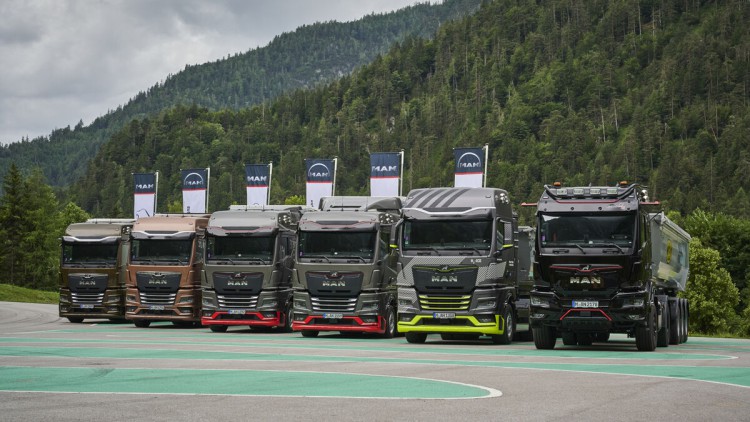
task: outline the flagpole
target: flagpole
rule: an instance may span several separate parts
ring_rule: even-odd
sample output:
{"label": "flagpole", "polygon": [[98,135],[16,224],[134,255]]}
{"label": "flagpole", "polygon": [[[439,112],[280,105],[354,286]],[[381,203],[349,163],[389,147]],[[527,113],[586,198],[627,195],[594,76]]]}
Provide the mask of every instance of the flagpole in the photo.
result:
{"label": "flagpole", "polygon": [[210,180],[210,167],[205,170],[207,170],[206,191],[206,195],[204,209],[204,213],[208,213],[209,192]]}
{"label": "flagpole", "polygon": [[400,154],[400,167],[399,188],[399,196],[402,196],[403,181],[403,177],[404,157],[404,150],[402,149],[399,154]]}
{"label": "flagpole", "polygon": [[269,165],[269,177],[267,191],[267,198],[266,205],[270,205],[271,186],[272,176],[273,163],[269,161],[268,167]]}
{"label": "flagpole", "polygon": [[332,196],[335,196],[336,179],[337,165],[337,157],[335,157],[333,158],[334,164],[333,184],[332,191]]}
{"label": "flagpole", "polygon": [[153,213],[155,216],[157,212],[158,196],[158,189],[159,171],[155,171],[155,185],[154,204]]}
{"label": "flagpole", "polygon": [[488,144],[486,144],[483,148],[485,152],[484,170],[483,177],[483,187],[486,187],[487,176],[488,160]]}

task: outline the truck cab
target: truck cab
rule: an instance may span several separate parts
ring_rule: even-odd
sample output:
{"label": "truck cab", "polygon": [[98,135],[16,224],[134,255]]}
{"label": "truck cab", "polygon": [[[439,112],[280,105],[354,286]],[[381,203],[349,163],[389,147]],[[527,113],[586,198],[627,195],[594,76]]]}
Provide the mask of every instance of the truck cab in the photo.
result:
{"label": "truck cab", "polygon": [[182,214],[158,214],[152,217],[143,217],[136,221],[131,232],[131,251],[127,267],[126,319],[131,320],[138,327],[148,327],[153,321],[171,321],[175,326],[188,327],[200,325],[201,284],[200,277],[203,265],[205,229],[210,215]]}
{"label": "truck cab", "polygon": [[202,303],[202,324],[209,327],[213,332],[224,332],[231,326],[282,328],[286,331],[291,331],[292,285],[292,270],[294,266],[294,252],[296,245],[296,229],[303,211],[299,206],[265,206],[261,207],[233,206],[229,210],[212,213],[206,231],[205,263],[201,278],[203,292]]}
{"label": "truck cab", "polygon": [[403,222],[400,226],[397,238],[399,254],[398,293],[398,330],[405,333],[407,341],[411,343],[424,343],[428,334],[440,334],[443,340],[477,339],[481,336],[489,336],[494,343],[507,344],[511,342],[517,327],[518,271],[518,236],[517,219],[512,210],[507,192],[501,189],[487,188],[429,188],[413,190],[409,193],[403,207]]}
{"label": "truck cab", "polygon": [[129,219],[90,219],[85,222],[72,224],[68,226],[62,240],[62,252],[60,268],[60,284],[59,315],[74,323],[79,323],[86,319],[103,319],[118,320],[124,318],[125,267],[128,259],[130,230],[135,220]]}
{"label": "truck cab", "polygon": [[319,211],[306,213],[300,219],[295,267],[293,274],[294,290],[293,329],[308,337],[316,336],[322,331],[357,332],[374,333],[389,338],[396,334],[396,251],[388,246],[394,226],[400,221],[401,201],[399,197],[336,197],[322,198]]}

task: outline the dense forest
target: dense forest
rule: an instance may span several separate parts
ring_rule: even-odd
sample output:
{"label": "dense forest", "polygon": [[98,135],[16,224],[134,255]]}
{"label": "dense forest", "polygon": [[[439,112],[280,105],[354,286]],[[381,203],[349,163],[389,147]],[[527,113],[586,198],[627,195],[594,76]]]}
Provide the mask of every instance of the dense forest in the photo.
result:
{"label": "dense forest", "polygon": [[746,0],[714,1],[684,0],[547,0],[485,1],[477,13],[442,25],[433,39],[407,37],[365,66],[329,83],[300,88],[248,108],[215,110],[195,101],[130,121],[109,137],[61,203],[73,202],[94,216],[121,217],[132,215],[132,172],[160,171],[158,211],[180,209],[180,168],[211,167],[210,212],[245,201],[243,163],[274,162],[272,202],[281,203],[304,194],[304,158],[339,158],[336,194],[368,194],[369,152],[405,150],[405,189],[453,184],[452,147],[490,145],[488,185],[508,189],[514,202],[536,201],[544,183],[611,185],[623,179],[642,183],[696,239],[691,245],[692,262],[689,296],[699,312],[691,320],[701,332],[750,332],[750,204],[748,178],[750,171],[750,25],[750,4]]}
{"label": "dense forest", "polygon": [[41,167],[50,185],[64,188],[83,176],[89,161],[109,138],[132,120],[152,115],[181,103],[199,105],[214,110],[243,108],[272,99],[282,93],[298,88],[315,86],[350,73],[354,69],[373,60],[377,55],[385,52],[394,42],[411,37],[432,37],[441,23],[473,13],[479,6],[481,0],[447,0],[437,4],[422,3],[387,14],[372,14],[357,21],[341,23],[333,21],[304,26],[293,32],[281,34],[266,46],[210,63],[188,66],[180,73],[166,76],[165,81],[139,93],[125,105],[109,111],[86,127],[81,120],[71,130],[70,126],[55,130],[48,136],[0,146],[0,175],[5,174],[12,162],[26,173],[34,167]]}

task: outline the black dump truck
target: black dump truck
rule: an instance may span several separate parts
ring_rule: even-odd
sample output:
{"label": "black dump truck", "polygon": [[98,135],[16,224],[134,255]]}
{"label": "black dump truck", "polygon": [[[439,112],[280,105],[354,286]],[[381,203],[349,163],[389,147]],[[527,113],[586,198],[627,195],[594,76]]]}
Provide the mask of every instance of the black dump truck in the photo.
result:
{"label": "black dump truck", "polygon": [[659,202],[649,202],[647,191],[639,185],[622,182],[616,187],[564,187],[558,183],[546,186],[540,199],[537,205],[534,286],[530,294],[530,318],[535,346],[539,349],[555,348],[557,337],[561,337],[564,345],[588,345],[609,340],[610,333],[625,333],[634,338],[639,351],[652,351],[656,348],[686,342],[688,334],[688,302],[677,294],[685,289],[688,275],[688,248],[690,236],[659,211]]}
{"label": "black dump truck", "polygon": [[[398,230],[399,271],[398,280],[398,331],[404,333],[409,343],[424,343],[428,334],[439,334],[443,340],[474,340],[487,335],[494,343],[507,344],[512,341],[517,328],[527,332],[528,299],[519,301],[519,277],[528,277],[529,252],[527,248],[525,276],[519,273],[519,236],[516,217],[512,210],[506,190],[491,188],[428,188],[412,190],[408,195],[403,206],[403,221]],[[518,324],[519,316],[525,319]]]}

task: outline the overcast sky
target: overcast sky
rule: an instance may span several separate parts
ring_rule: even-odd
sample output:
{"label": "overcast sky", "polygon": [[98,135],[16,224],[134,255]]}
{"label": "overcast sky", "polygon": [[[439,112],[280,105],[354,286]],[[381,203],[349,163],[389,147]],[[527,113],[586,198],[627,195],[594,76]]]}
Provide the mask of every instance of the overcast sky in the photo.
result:
{"label": "overcast sky", "polygon": [[329,20],[346,21],[356,20],[368,14],[392,11],[419,2],[415,0],[0,0],[0,143],[16,142],[26,135],[29,139],[48,134],[56,128],[73,127],[82,119],[85,125],[150,87],[183,69],[186,64],[200,64],[267,45],[275,35],[292,31],[300,25]]}

